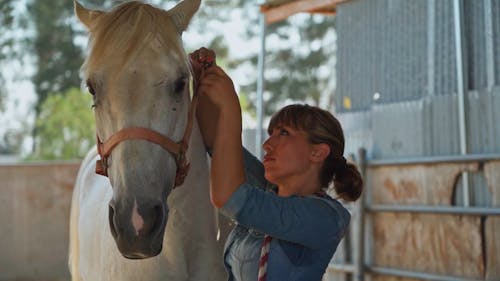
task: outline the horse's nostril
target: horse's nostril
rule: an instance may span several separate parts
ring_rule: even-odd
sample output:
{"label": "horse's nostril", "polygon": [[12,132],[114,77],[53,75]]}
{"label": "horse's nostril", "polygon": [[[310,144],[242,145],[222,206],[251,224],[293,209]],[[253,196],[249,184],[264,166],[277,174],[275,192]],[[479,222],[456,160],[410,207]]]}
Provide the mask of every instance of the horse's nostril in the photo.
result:
{"label": "horse's nostril", "polygon": [[141,237],[154,236],[163,229],[164,218],[166,218],[164,210],[166,209],[164,204],[158,203],[157,204],[151,203],[148,205],[147,203],[142,206],[143,207],[139,206],[135,203],[132,213],[131,223],[134,230],[136,236],[143,236]]}
{"label": "horse's nostril", "polygon": [[108,217],[109,221],[110,229],[113,237],[116,239],[118,235],[117,234],[114,217],[114,213],[115,213],[113,208],[110,204],[109,206]]}
{"label": "horse's nostril", "polygon": [[159,229],[161,229],[163,218],[163,208],[161,204],[160,204],[153,206],[153,217],[151,231],[152,233],[156,233]]}
{"label": "horse's nostril", "polygon": [[161,204],[157,204],[151,207],[150,207],[149,211],[144,213],[144,224],[142,228],[138,233],[139,234],[143,236],[151,235],[155,235],[157,231],[161,229],[162,224],[163,212],[163,208]]}

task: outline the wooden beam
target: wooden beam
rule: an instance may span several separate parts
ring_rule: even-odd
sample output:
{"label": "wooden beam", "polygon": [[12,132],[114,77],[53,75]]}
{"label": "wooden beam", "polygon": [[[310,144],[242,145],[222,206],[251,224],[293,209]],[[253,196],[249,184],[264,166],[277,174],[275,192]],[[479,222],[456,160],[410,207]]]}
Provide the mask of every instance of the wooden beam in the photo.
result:
{"label": "wooden beam", "polygon": [[[313,13],[318,12],[330,14],[333,13],[335,6],[340,3],[349,1],[351,0],[298,0],[283,4],[275,7],[271,7],[264,5],[261,6],[261,12],[265,14],[266,23],[269,24],[277,22],[285,19],[292,15],[302,12],[311,12]],[[326,11],[331,10],[328,12]]]}
{"label": "wooden beam", "polygon": [[319,14],[327,16],[334,16],[336,13],[336,8],[332,8],[328,9],[318,9],[307,11],[308,13],[315,14]]}

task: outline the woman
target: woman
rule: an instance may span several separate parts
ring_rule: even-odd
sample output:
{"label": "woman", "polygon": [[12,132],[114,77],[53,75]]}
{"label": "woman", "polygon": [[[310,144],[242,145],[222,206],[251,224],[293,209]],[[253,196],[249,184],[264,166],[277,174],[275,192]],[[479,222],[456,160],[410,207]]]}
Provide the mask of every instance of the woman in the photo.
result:
{"label": "woman", "polygon": [[200,99],[197,116],[205,143],[212,155],[211,174],[211,198],[213,205],[237,224],[225,243],[224,262],[231,281],[280,281],[291,280],[313,281],[321,279],[349,223],[350,216],[346,209],[336,200],[327,195],[325,191],[333,180],[337,197],[350,201],[356,200],[362,192],[362,180],[358,170],[343,157],[344,147],[344,137],[340,124],[330,113],[319,108],[305,105],[290,105],[277,112],[272,118],[268,127],[269,137],[263,144],[265,155],[262,164],[243,148],[241,138],[242,126],[240,105],[231,78],[219,67],[211,64],[215,59],[215,53],[202,47],[190,55]]}

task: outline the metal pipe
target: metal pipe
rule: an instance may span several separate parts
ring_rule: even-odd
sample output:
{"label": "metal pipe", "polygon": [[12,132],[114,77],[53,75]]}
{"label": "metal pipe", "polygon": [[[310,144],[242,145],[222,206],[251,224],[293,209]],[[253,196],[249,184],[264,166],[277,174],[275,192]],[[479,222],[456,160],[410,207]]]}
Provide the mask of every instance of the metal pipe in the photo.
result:
{"label": "metal pipe", "polygon": [[487,90],[491,91],[495,83],[495,74],[494,51],[493,26],[493,21],[492,0],[484,0],[484,14],[485,34],[486,62],[487,84]]}
{"label": "metal pipe", "polygon": [[428,96],[435,96],[435,64],[436,36],[436,31],[435,33],[436,27],[436,0],[428,0],[427,3],[427,12],[428,16],[427,25],[428,25],[427,30],[427,36],[428,40],[427,47],[427,69],[428,67],[427,76],[427,92]]}
{"label": "metal pipe", "polygon": [[468,153],[466,113],[466,92],[468,91],[466,67],[466,51],[464,41],[465,36],[463,26],[464,26],[463,19],[463,0],[453,0],[454,16],[455,38],[456,63],[456,67],[458,99],[459,100],[458,105],[460,140],[460,150],[461,154],[466,154]]}
{"label": "metal pipe", "polygon": [[489,161],[500,160],[500,154],[469,154],[465,155],[441,156],[419,157],[415,157],[399,159],[394,159],[370,160],[366,163],[370,167],[382,166],[403,165],[428,164],[455,163],[478,162],[484,162]]}
{"label": "metal pipe", "polygon": [[256,157],[262,160],[263,154],[262,146],[263,138],[263,97],[265,81],[264,80],[265,63],[266,41],[266,29],[265,14],[261,13],[259,18],[260,30],[260,40],[261,38],[260,50],[258,58],[258,66],[257,89],[257,101],[256,105],[257,109],[257,117],[256,136],[255,145]]}
{"label": "metal pipe", "polygon": [[[366,268],[369,274],[376,274],[403,277],[418,279],[422,280],[445,281],[481,281],[483,280],[466,279],[454,276],[441,275],[419,272],[403,270],[376,266],[367,266]],[[327,268],[328,271],[340,272],[345,273],[349,273],[354,272],[355,265],[350,264],[330,264]]]}
{"label": "metal pipe", "polygon": [[[355,228],[356,231],[354,235],[354,245],[356,245],[354,255],[354,272],[353,280],[358,281],[363,281],[364,279],[364,221],[365,203],[364,198],[366,197],[362,194],[361,196],[355,204],[356,215]],[[358,165],[362,178],[366,178],[366,154],[367,154],[365,149],[360,149],[358,153],[359,157],[358,161]]]}
{"label": "metal pipe", "polygon": [[439,275],[426,273],[409,271],[397,269],[374,266],[368,267],[367,269],[372,273],[384,275],[388,275],[401,277],[412,278],[421,280],[444,281],[482,281],[468,278],[466,279],[458,277],[452,276]]}
{"label": "metal pipe", "polygon": [[469,207],[459,207],[437,206],[422,206],[414,205],[410,206],[396,205],[373,205],[366,207],[367,211],[372,212],[399,212],[422,213],[444,214],[467,215],[476,215],[480,216],[491,215],[500,215],[500,208]]}
{"label": "metal pipe", "polygon": [[346,273],[350,273],[354,272],[354,270],[355,266],[352,264],[329,264],[329,266],[327,268],[328,271],[341,272]]}
{"label": "metal pipe", "polygon": [[[463,0],[454,0],[453,4],[454,24],[455,36],[456,66],[458,101],[459,133],[460,147],[460,153],[464,155],[468,154],[467,125],[467,99],[466,94],[468,91],[466,59],[466,50],[464,42],[465,37],[464,33]],[[463,173],[463,190],[464,206],[470,206],[469,173]]]}

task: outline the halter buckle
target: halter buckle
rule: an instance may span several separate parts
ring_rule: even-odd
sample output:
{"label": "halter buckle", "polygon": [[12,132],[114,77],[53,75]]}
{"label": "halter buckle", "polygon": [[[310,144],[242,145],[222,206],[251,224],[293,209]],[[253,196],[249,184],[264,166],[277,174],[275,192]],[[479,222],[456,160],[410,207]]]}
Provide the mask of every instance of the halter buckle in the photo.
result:
{"label": "halter buckle", "polygon": [[103,159],[100,159],[96,161],[96,166],[95,170],[96,174],[97,174],[108,177],[107,176],[107,165],[104,163]]}

